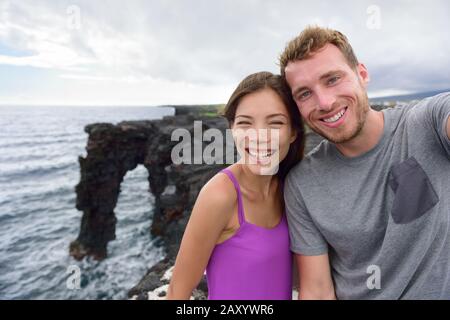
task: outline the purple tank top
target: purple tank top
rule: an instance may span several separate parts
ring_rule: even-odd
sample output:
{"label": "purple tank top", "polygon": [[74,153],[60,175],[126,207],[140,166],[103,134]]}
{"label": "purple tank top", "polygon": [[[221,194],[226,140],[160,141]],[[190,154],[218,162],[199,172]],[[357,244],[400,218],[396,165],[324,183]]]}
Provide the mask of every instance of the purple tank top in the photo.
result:
{"label": "purple tank top", "polygon": [[283,213],[281,220],[276,227],[269,229],[249,223],[245,219],[240,188],[236,179],[230,170],[225,169],[220,172],[226,173],[233,183],[237,193],[238,203],[238,213],[240,228],[232,237],[215,246],[206,269],[206,274],[209,294],[207,299],[214,300],[228,300],[232,299],[241,300],[292,300],[292,255],[290,251],[290,246],[288,228],[285,213]]}

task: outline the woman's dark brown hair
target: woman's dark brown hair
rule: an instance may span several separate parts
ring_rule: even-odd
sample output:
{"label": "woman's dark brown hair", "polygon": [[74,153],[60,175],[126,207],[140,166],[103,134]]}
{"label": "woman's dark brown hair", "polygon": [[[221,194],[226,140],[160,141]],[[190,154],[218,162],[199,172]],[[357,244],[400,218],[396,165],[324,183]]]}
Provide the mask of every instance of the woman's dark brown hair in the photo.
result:
{"label": "woman's dark brown hair", "polygon": [[291,95],[289,88],[284,80],[281,76],[273,74],[269,72],[259,72],[248,76],[240,83],[231,96],[223,112],[224,117],[228,120],[230,127],[233,123],[235,118],[237,108],[242,98],[247,95],[265,89],[272,89],[282,100],[289,114],[292,129],[296,131],[297,136],[294,142],[290,145],[288,153],[285,158],[281,161],[277,175],[282,180],[284,180],[289,170],[302,160],[304,153],[305,136],[304,133],[304,125],[297,107]]}

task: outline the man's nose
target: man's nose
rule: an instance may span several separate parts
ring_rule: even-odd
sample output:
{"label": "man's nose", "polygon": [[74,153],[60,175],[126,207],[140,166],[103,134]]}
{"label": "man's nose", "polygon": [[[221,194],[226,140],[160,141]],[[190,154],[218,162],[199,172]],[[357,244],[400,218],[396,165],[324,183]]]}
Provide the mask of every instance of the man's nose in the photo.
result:
{"label": "man's nose", "polygon": [[332,107],[336,100],[333,94],[324,90],[317,92],[317,107],[319,110],[328,112],[328,111],[332,110]]}

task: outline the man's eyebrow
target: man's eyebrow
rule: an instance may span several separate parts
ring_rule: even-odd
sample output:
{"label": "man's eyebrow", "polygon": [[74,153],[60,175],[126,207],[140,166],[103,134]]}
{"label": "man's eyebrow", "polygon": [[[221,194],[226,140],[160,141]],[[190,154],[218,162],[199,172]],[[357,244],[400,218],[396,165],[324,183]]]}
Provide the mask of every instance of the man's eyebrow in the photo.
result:
{"label": "man's eyebrow", "polygon": [[319,79],[322,80],[330,77],[331,76],[338,74],[341,74],[342,72],[338,70],[332,70],[334,71],[330,71],[322,75],[321,75]]}

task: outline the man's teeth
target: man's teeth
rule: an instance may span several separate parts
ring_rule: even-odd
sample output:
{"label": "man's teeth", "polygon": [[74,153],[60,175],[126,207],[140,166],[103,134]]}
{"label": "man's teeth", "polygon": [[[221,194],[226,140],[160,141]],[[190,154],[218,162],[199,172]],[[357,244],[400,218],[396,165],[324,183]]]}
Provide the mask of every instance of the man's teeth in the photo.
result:
{"label": "man's teeth", "polygon": [[272,150],[268,151],[260,151],[248,150],[248,152],[251,156],[255,157],[262,158],[270,157],[273,153],[273,151]]}
{"label": "man's teeth", "polygon": [[336,122],[338,120],[343,116],[346,110],[346,108],[344,109],[343,110],[332,117],[325,119],[322,120],[328,123]]}

